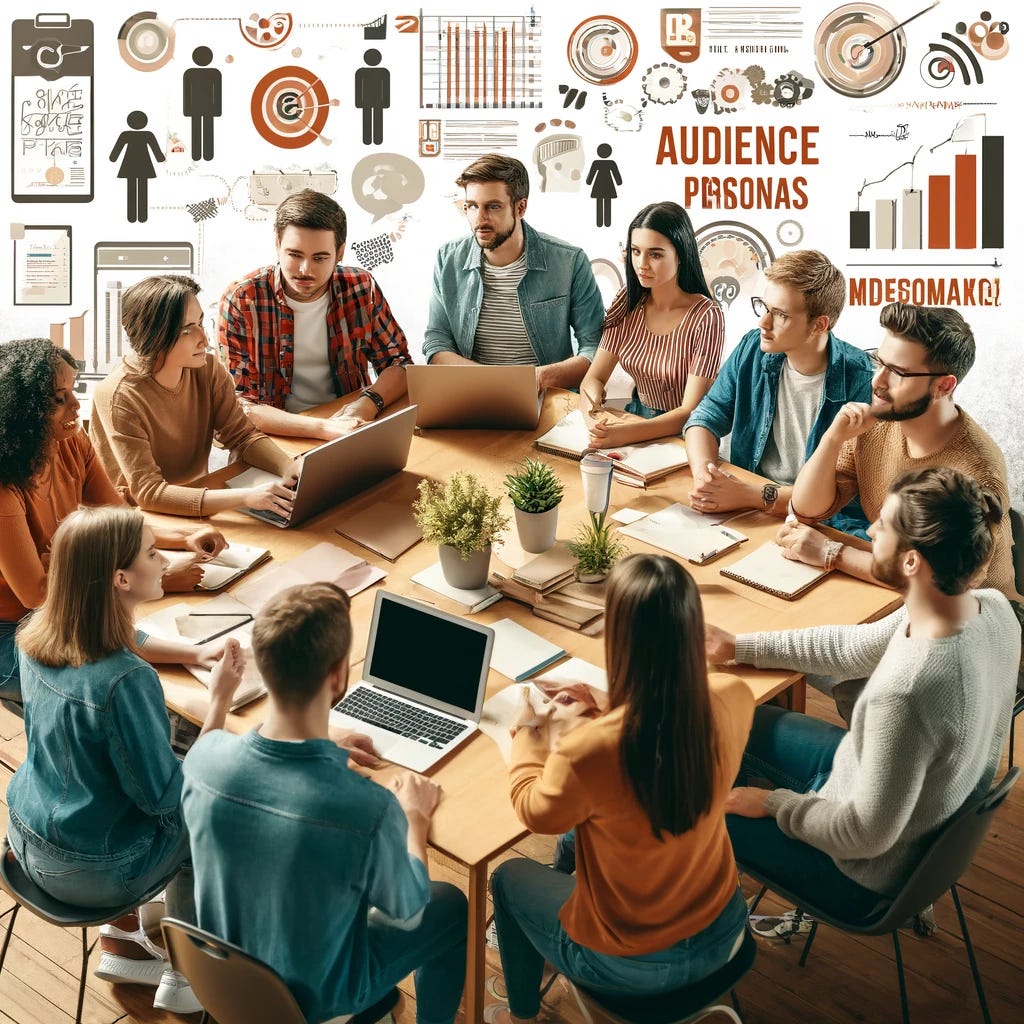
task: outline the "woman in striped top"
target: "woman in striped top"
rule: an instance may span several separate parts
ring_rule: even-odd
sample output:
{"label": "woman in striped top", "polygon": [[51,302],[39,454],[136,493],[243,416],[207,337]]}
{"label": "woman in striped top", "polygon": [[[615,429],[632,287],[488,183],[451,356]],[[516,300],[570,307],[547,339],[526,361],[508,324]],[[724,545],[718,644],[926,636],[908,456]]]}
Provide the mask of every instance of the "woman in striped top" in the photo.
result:
{"label": "woman in striped top", "polygon": [[[685,209],[673,202],[660,202],[643,208],[631,223],[628,235],[630,257],[626,265],[626,285],[608,309],[599,348],[582,384],[580,407],[587,416],[592,447],[603,448],[681,434],[688,417],[710,387],[719,371],[724,343],[724,317],[720,306],[712,299],[701,266],[692,224]],[[635,421],[608,423],[601,415],[605,384],[619,362],[636,383],[627,411],[643,418]]]}

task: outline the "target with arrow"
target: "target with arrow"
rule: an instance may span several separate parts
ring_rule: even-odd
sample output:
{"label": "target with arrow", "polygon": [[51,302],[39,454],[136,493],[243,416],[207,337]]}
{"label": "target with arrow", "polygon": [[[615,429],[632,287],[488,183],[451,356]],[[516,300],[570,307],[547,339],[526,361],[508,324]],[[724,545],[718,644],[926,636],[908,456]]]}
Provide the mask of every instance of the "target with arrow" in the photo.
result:
{"label": "target with arrow", "polygon": [[304,68],[296,66],[285,66],[271,71],[260,80],[253,92],[251,103],[251,114],[254,126],[262,138],[279,148],[294,149],[305,147],[318,139],[329,146],[332,140],[323,135],[330,107],[340,105],[338,100],[330,99],[326,88],[319,76]]}

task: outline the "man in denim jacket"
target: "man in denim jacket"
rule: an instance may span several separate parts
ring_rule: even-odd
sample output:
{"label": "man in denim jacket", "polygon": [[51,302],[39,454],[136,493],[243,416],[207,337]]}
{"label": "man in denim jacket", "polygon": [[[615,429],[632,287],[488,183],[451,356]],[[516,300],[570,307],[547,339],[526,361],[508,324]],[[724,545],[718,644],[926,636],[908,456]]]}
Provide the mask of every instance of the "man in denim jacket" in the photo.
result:
{"label": "man in denim jacket", "polygon": [[[768,268],[764,297],[751,300],[759,321],[759,329],[746,334],[727,359],[714,384],[687,421],[685,440],[694,483],[690,501],[694,509],[711,514],[746,508],[760,508],[785,516],[794,480],[842,406],[849,401],[868,401],[873,369],[865,353],[831,333],[845,302],[845,277],[820,251],[804,250],[784,254]],[[745,483],[718,468],[719,439],[731,433],[731,463],[769,478],[766,484]],[[858,506],[850,505],[832,525],[854,532],[866,527]]]}
{"label": "man in denim jacket", "polygon": [[442,245],[437,256],[424,350],[426,362],[536,365],[538,388],[579,386],[599,343],[604,315],[603,302],[587,256],[580,248],[534,230],[522,220],[528,203],[529,183],[526,167],[515,158],[490,153],[469,165],[455,183],[466,190],[465,210],[473,235]]}

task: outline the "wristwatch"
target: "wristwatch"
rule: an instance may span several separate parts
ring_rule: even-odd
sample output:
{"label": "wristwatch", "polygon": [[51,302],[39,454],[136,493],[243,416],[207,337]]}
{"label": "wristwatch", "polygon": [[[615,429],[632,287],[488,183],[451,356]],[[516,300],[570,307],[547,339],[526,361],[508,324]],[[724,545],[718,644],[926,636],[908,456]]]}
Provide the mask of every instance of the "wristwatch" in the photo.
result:
{"label": "wristwatch", "polygon": [[376,391],[371,388],[366,388],[361,391],[362,396],[369,398],[375,406],[378,416],[385,409],[385,403],[382,397]]}
{"label": "wristwatch", "polygon": [[763,507],[767,510],[772,508],[778,497],[778,487],[773,483],[767,483],[762,487],[761,496]]}

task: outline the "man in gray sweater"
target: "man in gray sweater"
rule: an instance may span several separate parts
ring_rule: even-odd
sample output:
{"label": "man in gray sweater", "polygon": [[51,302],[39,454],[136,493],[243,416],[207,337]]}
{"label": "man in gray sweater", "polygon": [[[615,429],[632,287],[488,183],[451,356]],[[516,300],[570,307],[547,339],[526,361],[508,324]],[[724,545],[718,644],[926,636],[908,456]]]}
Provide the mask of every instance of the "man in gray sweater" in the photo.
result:
{"label": "man in gray sweater", "polygon": [[843,916],[867,915],[882,897],[892,897],[916,865],[935,832],[974,793],[991,785],[1006,736],[1020,653],[1020,632],[1008,601],[998,590],[969,588],[981,576],[993,550],[992,528],[1002,518],[999,500],[961,472],[942,466],[902,474],[892,485],[872,528],[874,576],[903,593],[904,607],[876,623],[732,636],[708,625],[708,658],[716,662],[731,660],[764,668],[788,667],[845,678],[870,676],[846,731],[825,722],[774,706],[758,707],[738,782],[767,779],[775,790],[738,785],[727,800],[728,827],[737,858],[783,885],[811,889],[822,908]]}

